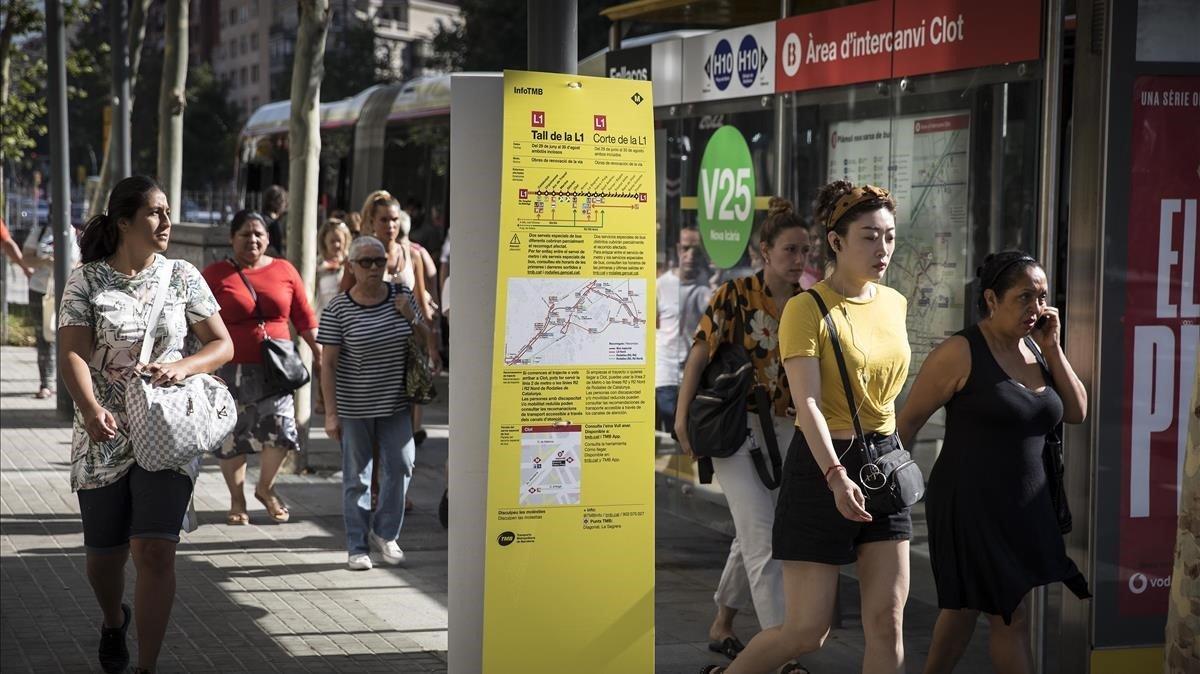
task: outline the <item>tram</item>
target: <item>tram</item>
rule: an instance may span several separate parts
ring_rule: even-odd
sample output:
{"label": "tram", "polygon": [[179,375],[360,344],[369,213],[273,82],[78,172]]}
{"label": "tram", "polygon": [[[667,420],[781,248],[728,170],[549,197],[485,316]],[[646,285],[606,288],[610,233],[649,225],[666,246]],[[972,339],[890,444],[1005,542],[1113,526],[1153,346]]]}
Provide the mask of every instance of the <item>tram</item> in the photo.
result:
{"label": "tram", "polygon": [[[421,212],[443,213],[448,199],[449,150],[450,75],[417,78],[401,84],[373,86],[350,98],[320,105],[321,152],[317,200],[323,216],[335,210],[358,210],[369,193],[380,188],[389,190],[406,204],[416,204]],[[239,136],[237,166],[239,201],[250,207],[260,207],[263,192],[273,184],[288,185],[288,136],[290,101],[280,101],[264,105],[252,113]]]}

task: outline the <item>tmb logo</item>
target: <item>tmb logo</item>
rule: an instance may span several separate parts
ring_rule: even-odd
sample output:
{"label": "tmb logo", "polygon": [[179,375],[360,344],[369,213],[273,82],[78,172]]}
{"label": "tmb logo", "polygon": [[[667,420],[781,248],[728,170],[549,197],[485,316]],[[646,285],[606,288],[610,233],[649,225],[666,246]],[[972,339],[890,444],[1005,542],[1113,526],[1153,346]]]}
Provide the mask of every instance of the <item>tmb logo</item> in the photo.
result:
{"label": "tmb logo", "polygon": [[516,537],[514,533],[510,531],[505,531],[498,535],[497,542],[502,547],[510,545],[515,541]]}

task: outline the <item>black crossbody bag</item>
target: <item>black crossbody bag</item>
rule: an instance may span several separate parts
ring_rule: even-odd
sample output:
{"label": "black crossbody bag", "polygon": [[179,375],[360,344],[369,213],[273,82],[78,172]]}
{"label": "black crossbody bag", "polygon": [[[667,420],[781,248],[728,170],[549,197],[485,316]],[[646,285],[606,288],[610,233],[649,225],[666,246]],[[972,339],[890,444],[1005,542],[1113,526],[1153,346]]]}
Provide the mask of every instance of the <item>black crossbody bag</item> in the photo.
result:
{"label": "black crossbody bag", "polygon": [[919,466],[912,460],[910,453],[897,443],[896,449],[880,454],[874,443],[868,441],[861,425],[837,329],[828,308],[816,290],[809,288],[808,292],[814,298],[826,324],[853,422],[856,437],[852,444],[858,445],[863,465],[857,476],[850,475],[863,491],[868,512],[882,516],[893,514],[913,505],[921,499],[925,491],[925,482]]}
{"label": "black crossbody bag", "polygon": [[767,449],[766,458],[755,440],[749,451],[759,477],[768,490],[775,490],[781,483],[781,456],[771,417],[769,397],[765,388],[755,381],[755,370],[750,356],[744,347],[744,322],[737,320],[734,343],[721,344],[701,376],[700,386],[688,408],[688,434],[694,454],[699,457],[700,483],[710,484],[714,473],[712,458],[725,458],[734,454],[752,433],[746,424],[748,396],[753,393]]}
{"label": "black crossbody bag", "polygon": [[237,263],[230,260],[254,301],[254,315],[263,334],[263,339],[260,346],[264,376],[262,398],[291,392],[308,383],[310,379],[310,373],[305,367],[292,341],[271,338],[266,332],[265,318],[259,305],[257,294]]}
{"label": "black crossbody bag", "polygon": [[[1071,533],[1073,521],[1065,489],[1065,465],[1063,449],[1063,424],[1061,420],[1045,439],[1042,460],[1048,483],[1048,487],[1061,534]],[[1025,337],[1027,345],[1034,354],[1042,370],[1047,386],[1053,387],[1053,378],[1043,353],[1032,338]]]}

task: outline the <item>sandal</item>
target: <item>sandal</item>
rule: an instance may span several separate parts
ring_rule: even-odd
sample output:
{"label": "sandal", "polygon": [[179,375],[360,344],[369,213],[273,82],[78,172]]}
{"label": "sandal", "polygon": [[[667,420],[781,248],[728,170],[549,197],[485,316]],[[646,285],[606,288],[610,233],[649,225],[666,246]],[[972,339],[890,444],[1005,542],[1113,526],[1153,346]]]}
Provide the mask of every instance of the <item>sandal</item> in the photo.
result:
{"label": "sandal", "polygon": [[266,509],[270,518],[275,522],[280,524],[288,522],[290,518],[290,512],[285,504],[274,493],[270,494],[265,498],[256,491],[255,497]]}
{"label": "sandal", "polygon": [[719,641],[715,640],[709,642],[708,649],[713,652],[723,654],[731,660],[735,659],[740,652],[745,649],[745,645],[735,636],[731,635]]}
{"label": "sandal", "polygon": [[231,511],[227,514],[226,523],[229,526],[244,526],[249,524],[249,516],[247,512],[237,512]]}
{"label": "sandal", "polygon": [[37,399],[41,400],[49,398],[54,395],[54,391],[47,387],[41,387],[38,391],[33,397]]}
{"label": "sandal", "polygon": [[779,674],[810,674],[809,669],[805,667],[796,661],[790,661],[779,670]]}
{"label": "sandal", "polygon": [[725,671],[725,667],[717,665],[707,665],[701,670],[701,674],[719,674]]}

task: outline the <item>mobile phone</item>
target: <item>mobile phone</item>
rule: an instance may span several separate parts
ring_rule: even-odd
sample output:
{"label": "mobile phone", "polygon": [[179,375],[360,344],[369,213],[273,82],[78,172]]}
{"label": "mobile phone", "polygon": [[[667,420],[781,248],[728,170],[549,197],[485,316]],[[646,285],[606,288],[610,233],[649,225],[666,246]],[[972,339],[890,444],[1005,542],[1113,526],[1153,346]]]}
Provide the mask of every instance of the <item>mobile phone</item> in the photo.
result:
{"label": "mobile phone", "polygon": [[1034,329],[1042,329],[1048,321],[1048,314],[1042,314],[1037,320],[1035,324]]}

